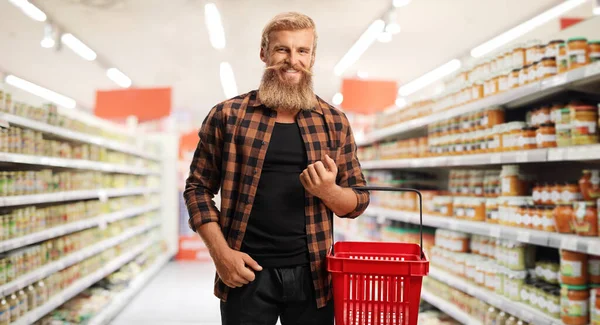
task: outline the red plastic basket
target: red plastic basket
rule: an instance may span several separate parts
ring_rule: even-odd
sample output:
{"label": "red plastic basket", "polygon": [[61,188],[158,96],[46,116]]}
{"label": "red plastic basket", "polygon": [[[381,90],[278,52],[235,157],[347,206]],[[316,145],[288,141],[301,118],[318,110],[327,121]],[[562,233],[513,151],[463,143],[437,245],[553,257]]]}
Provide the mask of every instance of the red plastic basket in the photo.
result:
{"label": "red plastic basket", "polygon": [[370,242],[337,242],[330,250],[327,256],[327,268],[332,277],[333,295],[336,325],[417,325],[423,275],[427,275],[429,271],[429,262],[422,250],[422,212],[421,195],[417,190],[379,187],[356,187],[363,190],[406,191],[416,192],[419,196],[421,216],[421,245],[404,243]]}

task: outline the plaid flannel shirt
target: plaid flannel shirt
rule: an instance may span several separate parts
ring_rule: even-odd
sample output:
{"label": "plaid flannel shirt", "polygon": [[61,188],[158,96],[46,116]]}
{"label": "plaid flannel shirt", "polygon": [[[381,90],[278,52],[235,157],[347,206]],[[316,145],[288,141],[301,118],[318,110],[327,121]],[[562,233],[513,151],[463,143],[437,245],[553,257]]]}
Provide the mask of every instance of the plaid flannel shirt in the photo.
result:
{"label": "plaid flannel shirt", "polygon": [[[276,121],[277,112],[261,104],[255,90],[221,103],[213,107],[205,119],[199,132],[199,142],[194,154],[184,192],[184,196],[189,214],[189,226],[194,231],[202,225],[211,222],[218,222],[229,246],[237,251],[241,247],[271,135]],[[357,149],[351,128],[345,115],[317,97],[316,107],[311,111],[301,111],[296,118],[306,147],[309,164],[322,160],[326,153],[335,160],[338,168],[337,184],[343,187],[367,185],[356,154]],[[333,214],[320,199],[306,192],[305,207],[307,241],[314,288],[318,307],[323,307],[331,297],[330,278],[326,269],[326,255],[332,243],[332,230]],[[355,190],[358,203],[356,209],[342,218],[354,218],[362,214],[369,204],[370,198],[368,191]],[[216,275],[214,293],[221,300],[226,301],[228,288]],[[221,206],[218,210],[212,198],[221,189]]]}

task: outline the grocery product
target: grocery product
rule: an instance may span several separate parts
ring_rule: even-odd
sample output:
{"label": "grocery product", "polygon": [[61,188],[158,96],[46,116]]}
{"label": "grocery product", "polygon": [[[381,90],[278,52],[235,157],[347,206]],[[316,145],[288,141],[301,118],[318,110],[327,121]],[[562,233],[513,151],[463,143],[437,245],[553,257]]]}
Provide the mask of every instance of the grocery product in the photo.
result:
{"label": "grocery product", "polygon": [[567,49],[569,69],[575,69],[584,66],[589,63],[588,50],[589,52],[588,46],[587,39],[582,37],[576,37],[570,38],[567,42]]}
{"label": "grocery product", "polygon": [[594,200],[600,198],[600,170],[583,170],[583,175],[579,182],[579,188],[581,192],[583,200],[587,201]]}
{"label": "grocery product", "polygon": [[563,285],[561,291],[561,318],[564,324],[569,325],[587,325],[589,321],[589,306],[590,292],[587,286]]}
{"label": "grocery product", "polygon": [[595,201],[580,201],[573,203],[573,207],[574,211],[572,215],[572,224],[576,234],[583,236],[592,236],[596,237],[599,235],[598,228],[598,210]]}
{"label": "grocery product", "polygon": [[561,283],[568,285],[579,286],[583,285],[587,285],[588,281],[588,255],[583,253],[568,251],[569,250],[560,249],[561,265],[560,267],[561,271]]}

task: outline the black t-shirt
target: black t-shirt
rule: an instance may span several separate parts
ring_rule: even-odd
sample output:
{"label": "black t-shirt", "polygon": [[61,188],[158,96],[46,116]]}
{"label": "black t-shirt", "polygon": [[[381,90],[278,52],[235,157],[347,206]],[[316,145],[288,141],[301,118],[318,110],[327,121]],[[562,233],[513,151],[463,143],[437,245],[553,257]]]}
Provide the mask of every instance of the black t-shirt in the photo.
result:
{"label": "black t-shirt", "polygon": [[308,264],[309,260],[306,236],[305,191],[299,179],[300,174],[307,167],[307,160],[304,142],[299,127],[296,123],[276,123],[271,138],[264,163],[261,176],[243,242],[241,250],[247,253],[263,267],[284,267]]}

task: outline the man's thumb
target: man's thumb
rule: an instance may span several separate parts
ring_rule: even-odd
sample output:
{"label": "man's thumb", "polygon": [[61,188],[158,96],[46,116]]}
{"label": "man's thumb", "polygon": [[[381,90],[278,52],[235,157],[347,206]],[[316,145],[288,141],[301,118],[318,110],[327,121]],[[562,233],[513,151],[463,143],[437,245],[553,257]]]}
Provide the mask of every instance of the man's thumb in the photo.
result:
{"label": "man's thumb", "polygon": [[247,265],[256,271],[261,271],[262,269],[262,267],[253,259],[248,255],[247,254],[243,254],[242,257],[246,265]]}

